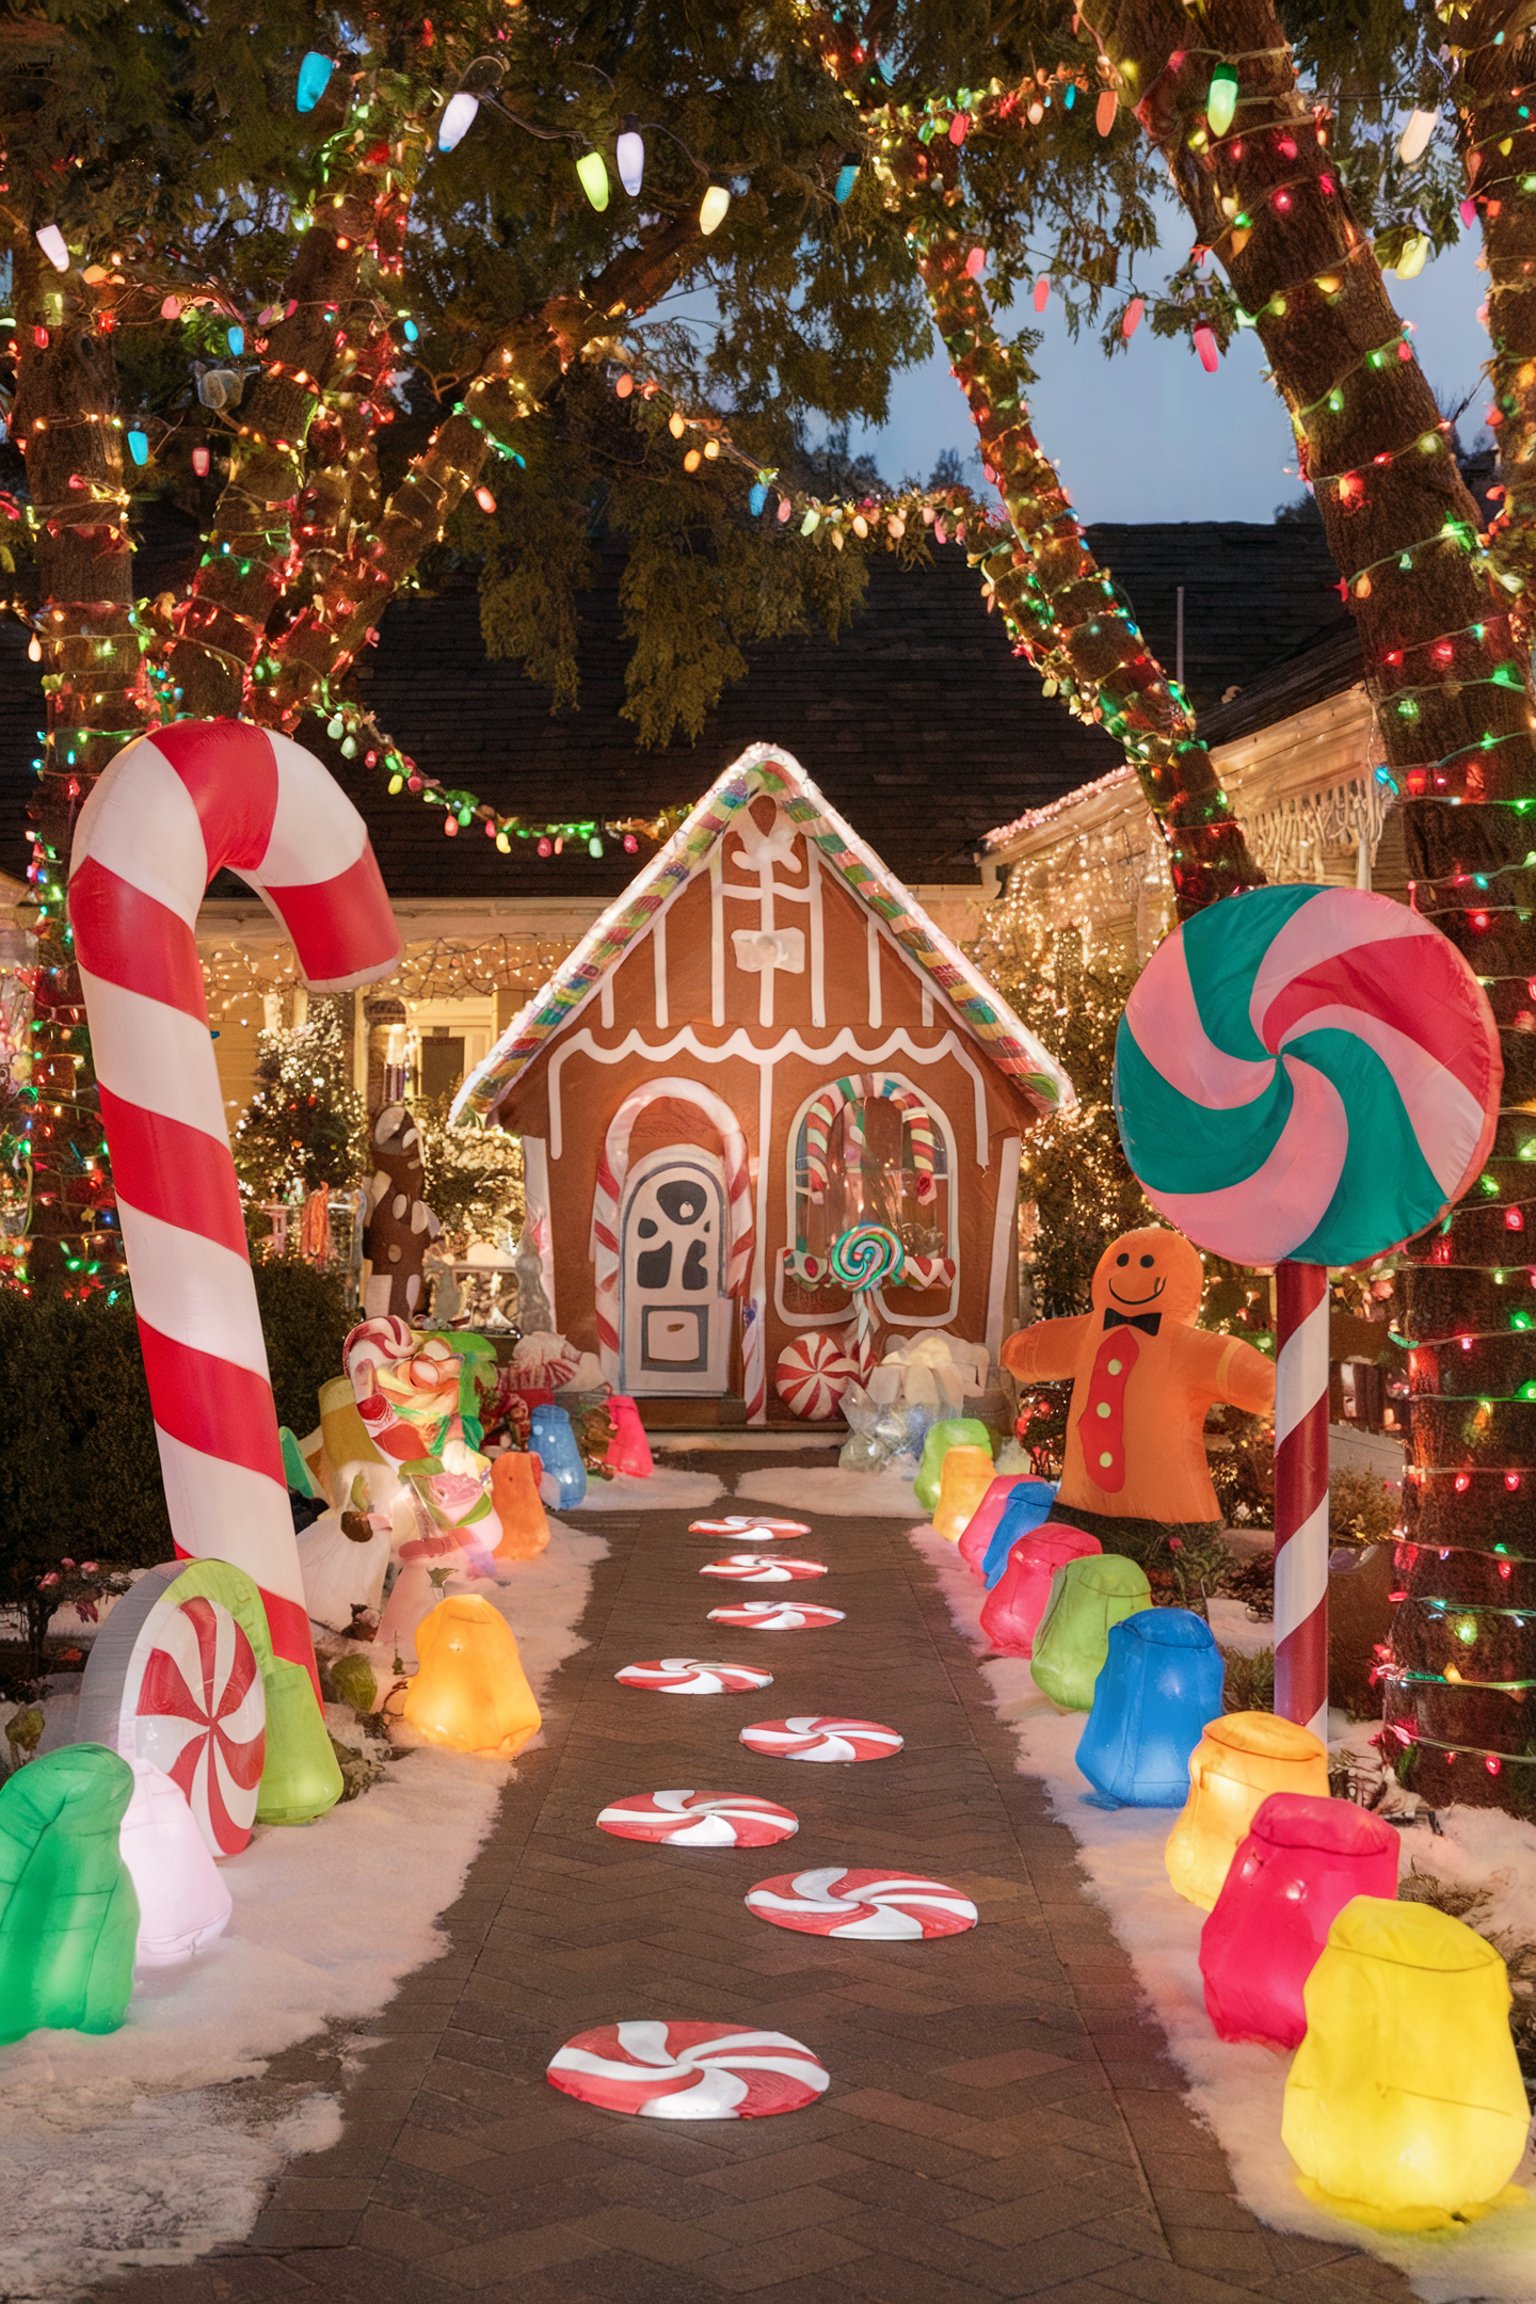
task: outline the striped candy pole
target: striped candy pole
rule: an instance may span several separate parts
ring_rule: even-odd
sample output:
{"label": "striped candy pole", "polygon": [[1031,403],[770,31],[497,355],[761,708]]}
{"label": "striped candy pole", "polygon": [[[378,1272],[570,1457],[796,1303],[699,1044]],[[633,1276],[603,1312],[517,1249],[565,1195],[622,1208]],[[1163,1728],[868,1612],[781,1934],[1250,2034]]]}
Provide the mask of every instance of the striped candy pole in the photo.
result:
{"label": "striped candy pole", "polygon": [[1329,1290],[1325,1266],[1284,1260],[1275,1268],[1278,1354],[1276,1393],[1275,1492],[1275,1703],[1277,1712],[1326,1739],[1328,1663],[1327,1610],[1329,1545]]}
{"label": "striped candy pole", "polygon": [[306,981],[317,991],[338,991],[385,976],[400,960],[400,941],[362,819],[321,764],[285,736],[233,721],[183,722],[135,740],[105,770],[80,813],[72,850],[69,904],[175,1548],[179,1556],[219,1558],[245,1571],[261,1590],[276,1657],[304,1670],[319,1693],[263,1337],[213,1049],[194,925],[208,882],[227,867],[255,888],[291,934]]}

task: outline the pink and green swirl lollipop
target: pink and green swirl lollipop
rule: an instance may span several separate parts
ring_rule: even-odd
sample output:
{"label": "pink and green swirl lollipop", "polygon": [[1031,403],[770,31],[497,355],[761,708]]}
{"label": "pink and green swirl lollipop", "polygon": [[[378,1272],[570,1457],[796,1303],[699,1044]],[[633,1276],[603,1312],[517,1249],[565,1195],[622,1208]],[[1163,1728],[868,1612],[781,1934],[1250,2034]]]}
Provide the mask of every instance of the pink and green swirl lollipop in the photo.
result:
{"label": "pink and green swirl lollipop", "polygon": [[1115,1065],[1115,1109],[1128,1161],[1156,1209],[1200,1245],[1237,1263],[1347,1266],[1384,1253],[1435,1222],[1477,1175],[1493,1141],[1503,1071],[1493,1015],[1473,971],[1439,928],[1387,897],[1352,889],[1286,885],[1252,891],[1203,910],[1166,939],[1138,979],[1118,1029]]}

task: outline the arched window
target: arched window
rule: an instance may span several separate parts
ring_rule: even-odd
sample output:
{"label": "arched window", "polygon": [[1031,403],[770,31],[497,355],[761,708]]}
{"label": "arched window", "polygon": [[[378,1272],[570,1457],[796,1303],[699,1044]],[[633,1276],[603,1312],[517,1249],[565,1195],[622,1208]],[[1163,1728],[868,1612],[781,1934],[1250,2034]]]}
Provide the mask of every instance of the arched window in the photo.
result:
{"label": "arched window", "polygon": [[950,1236],[950,1183],[945,1135],[920,1093],[888,1075],[853,1075],[829,1084],[810,1104],[797,1131],[793,1150],[796,1221],[796,1262],[813,1270],[824,1262],[840,1233],[860,1223],[878,1224],[895,1233],[912,1259],[925,1261],[947,1256]]}

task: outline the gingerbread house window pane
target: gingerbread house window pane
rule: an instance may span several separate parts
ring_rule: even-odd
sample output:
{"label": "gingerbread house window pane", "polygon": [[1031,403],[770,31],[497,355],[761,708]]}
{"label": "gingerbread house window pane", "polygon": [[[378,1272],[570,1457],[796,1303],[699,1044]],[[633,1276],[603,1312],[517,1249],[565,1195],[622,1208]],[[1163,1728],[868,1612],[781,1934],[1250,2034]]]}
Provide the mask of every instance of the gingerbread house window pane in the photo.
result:
{"label": "gingerbread house window pane", "polygon": [[911,1254],[931,1256],[947,1252],[949,1235],[947,1152],[942,1132],[931,1120],[932,1155],[920,1155],[909,1119],[898,1102],[886,1096],[870,1096],[842,1104],[827,1133],[827,1187],[820,1201],[813,1196],[805,1122],[797,1134],[795,1175],[799,1245],[804,1251],[823,1258],[842,1232],[858,1224],[882,1225],[896,1233]]}

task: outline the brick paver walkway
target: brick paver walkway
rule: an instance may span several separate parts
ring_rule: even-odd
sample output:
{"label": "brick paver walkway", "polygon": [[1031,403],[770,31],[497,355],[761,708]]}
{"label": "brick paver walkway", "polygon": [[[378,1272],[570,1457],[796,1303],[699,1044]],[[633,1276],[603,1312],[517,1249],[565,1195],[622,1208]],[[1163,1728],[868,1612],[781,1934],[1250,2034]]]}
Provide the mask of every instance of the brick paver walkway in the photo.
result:
{"label": "brick paver walkway", "polygon": [[[712,1541],[685,1533],[686,1514],[602,1518],[613,1556],[600,1567],[584,1630],[592,1644],[562,1670],[546,1709],[546,1744],[527,1758],[450,1922],[451,1952],[408,1982],[347,2066],[345,2135],[333,2151],[292,2164],[246,2247],[113,2289],[114,2304],[209,2304],[321,2295],[360,2304],[713,2304],[740,2294],[771,2304],[973,2304],[1027,2296],[1062,2304],[1230,2304],[1258,2296],[1321,2304],[1407,2297],[1395,2274],[1357,2253],[1268,2233],[1234,2201],[1223,2157],[1183,2104],[1156,2029],[1138,2013],[1128,1964],[1078,1883],[1070,1839],[1027,1778],[901,1522],[822,1519],[804,1549],[833,1570],[806,1594],[848,1610],[840,1627],[770,1636],[706,1625],[706,1608],[743,1589],[698,1579]],[[833,2079],[818,2105],[776,2120],[679,2125],[606,2115],[562,2097],[542,2077],[550,2053],[578,2029],[640,2014],[788,2030],[816,2050]],[[974,1895],[982,1925],[943,1943],[864,1945],[798,1937],[754,1920],[741,1901],[752,1882],[784,1869],[843,1863],[931,1872]],[[594,1813],[614,1796],[677,1785],[764,1792],[798,1811],[800,1835],[776,1850],[653,1851],[597,1832]],[[735,1738],[748,1719],[836,1711],[886,1720],[907,1738],[899,1759],[852,1767],[801,1766],[746,1754]],[[670,1653],[748,1659],[775,1671],[766,1695],[689,1698],[623,1690],[611,1678],[623,1663]],[[344,2042],[284,2060],[290,2078],[341,2070]]]}

